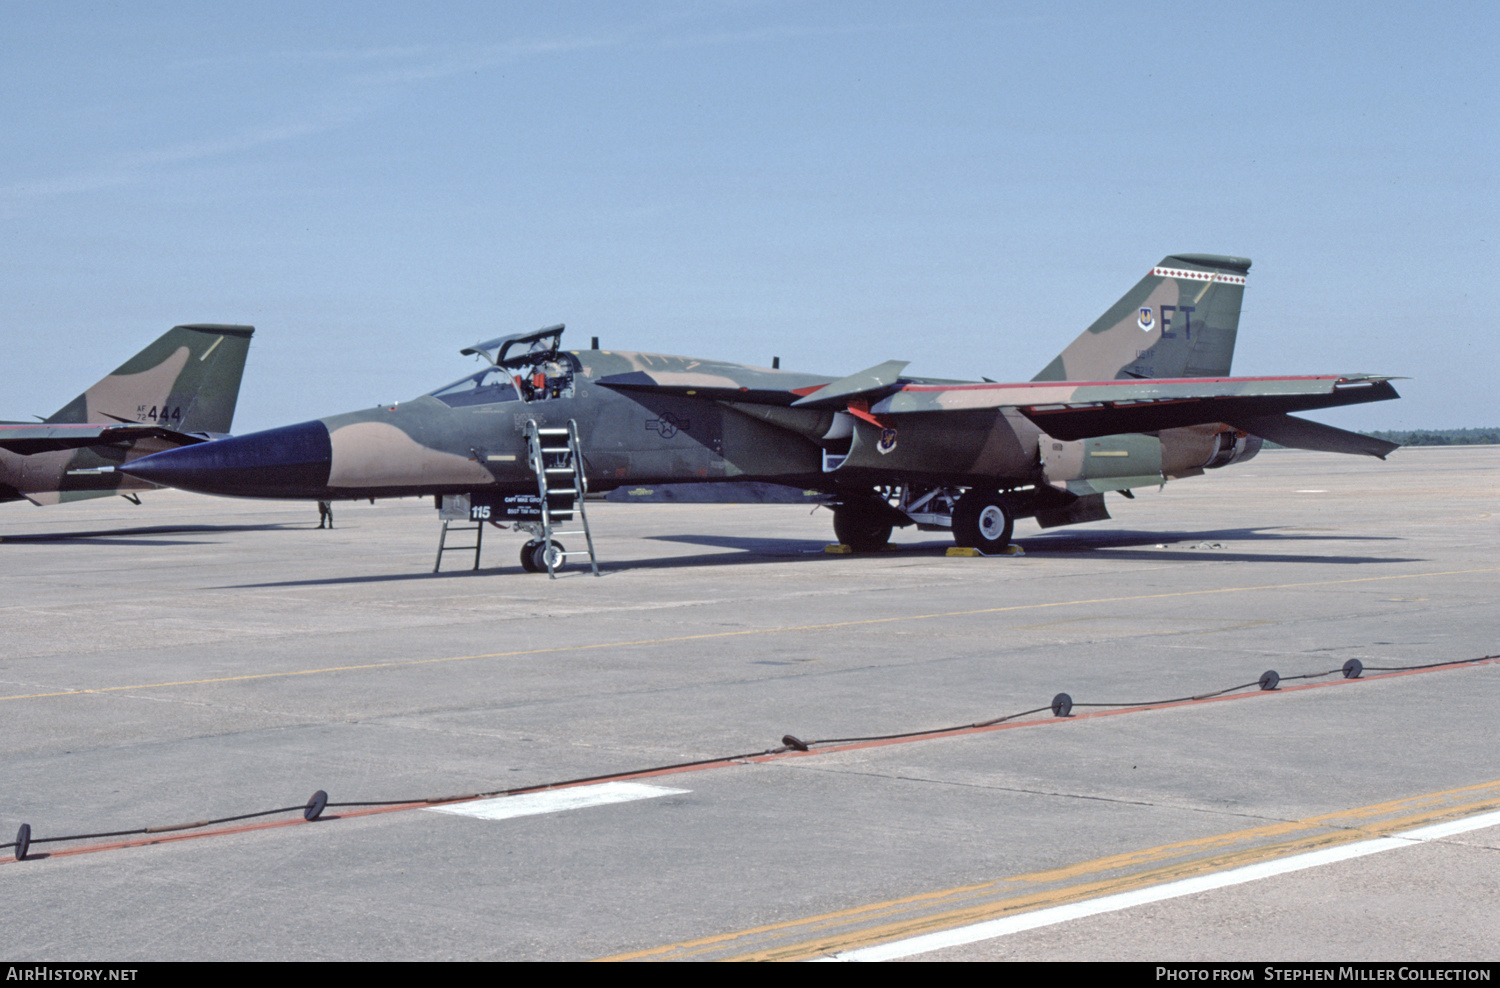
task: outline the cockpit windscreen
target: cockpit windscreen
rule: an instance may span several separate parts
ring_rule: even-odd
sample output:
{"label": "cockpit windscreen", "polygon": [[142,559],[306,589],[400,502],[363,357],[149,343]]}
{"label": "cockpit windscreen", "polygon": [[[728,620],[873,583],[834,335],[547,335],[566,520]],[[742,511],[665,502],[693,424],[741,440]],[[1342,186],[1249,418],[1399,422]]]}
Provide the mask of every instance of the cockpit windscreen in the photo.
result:
{"label": "cockpit windscreen", "polygon": [[520,396],[508,371],[503,368],[490,367],[430,393],[432,397],[454,407],[514,401],[520,400]]}

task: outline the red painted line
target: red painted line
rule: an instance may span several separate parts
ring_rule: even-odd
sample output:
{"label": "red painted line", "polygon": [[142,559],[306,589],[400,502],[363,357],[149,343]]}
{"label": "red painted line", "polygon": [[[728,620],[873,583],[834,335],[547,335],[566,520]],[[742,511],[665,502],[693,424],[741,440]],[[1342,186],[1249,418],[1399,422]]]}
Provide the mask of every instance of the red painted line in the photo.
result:
{"label": "red painted line", "polygon": [[[150,835],[135,839],[104,844],[89,845],[53,851],[40,851],[29,854],[27,860],[39,860],[127,848],[169,843],[213,836],[220,836],[304,824],[306,820],[296,819],[185,833],[166,835]],[[0,865],[19,863],[11,860],[0,861]]]}
{"label": "red painted line", "polygon": [[[463,802],[468,800],[430,802],[420,801],[361,809],[335,814],[325,814],[316,821],[309,821],[300,818],[162,835],[151,835],[103,844],[86,845],[54,851],[37,851],[28,855],[27,861],[171,843],[303,825],[429,806],[446,805],[450,802]],[[18,863],[13,860],[0,860],[0,865]]]}
{"label": "red painted line", "polygon": [[[503,794],[430,802],[422,800],[350,810],[323,816],[318,822],[339,820],[546,791],[580,787],[608,782],[652,778],[719,769],[737,765],[766,763],[782,759],[800,758],[1045,725],[1075,723],[1099,718],[1258,697],[1266,697],[1312,689],[1346,686],[1420,674],[1473,668],[1500,662],[1499,656],[1416,669],[1408,669],[1350,679],[1341,678],[1266,691],[1257,690],[1218,696],[1100,710],[1062,718],[1039,715],[1034,719],[939,730],[907,736],[823,746],[809,751],[784,751],[741,757],[734,756],[695,764],[628,772],[557,784],[547,784],[507,791]],[[167,835],[150,835],[135,839],[28,854],[30,861],[233,835],[308,824],[299,818]],[[19,863],[12,859],[0,860],[0,866]]]}

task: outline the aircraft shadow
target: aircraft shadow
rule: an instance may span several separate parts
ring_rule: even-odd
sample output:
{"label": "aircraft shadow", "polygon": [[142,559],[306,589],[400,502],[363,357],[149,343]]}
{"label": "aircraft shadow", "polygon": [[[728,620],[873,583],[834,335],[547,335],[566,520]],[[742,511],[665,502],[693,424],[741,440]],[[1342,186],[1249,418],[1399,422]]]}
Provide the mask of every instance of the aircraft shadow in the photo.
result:
{"label": "aircraft shadow", "polygon": [[[46,540],[50,542],[66,542],[71,545],[88,546],[136,547],[154,547],[216,545],[223,543],[211,540],[178,539],[170,540],[99,538],[77,538],[64,540],[60,539]],[[29,540],[7,538],[0,540],[6,543],[27,541],[35,544],[44,540]]]}
{"label": "aircraft shadow", "polygon": [[[1394,538],[1283,533],[1261,529],[1222,529],[1188,533],[1126,531],[1035,535],[1016,540],[1030,555],[1041,556],[1094,556],[1109,560],[1202,561],[1209,559],[1228,561],[1342,564],[1395,563],[1421,561],[1411,557],[1334,555],[1301,553],[1238,553],[1224,549],[1188,549],[1191,545],[1247,543],[1278,545],[1312,541],[1398,541]],[[831,540],[770,539],[759,536],[684,535],[647,536],[641,541],[658,541],[740,551],[621,561],[601,559],[599,566],[603,575],[630,570],[672,569],[795,563],[799,560],[837,558],[822,553]],[[416,572],[229,585],[211,589],[259,589],[279,587],[346,585],[525,574],[516,562],[473,569],[455,567],[438,573]],[[936,538],[922,543],[901,543],[890,557],[941,556],[952,543],[947,538]],[[586,564],[571,563],[560,578],[590,575]]]}
{"label": "aircraft shadow", "polygon": [[[780,551],[766,552],[747,546],[742,554],[714,553],[656,559],[637,559],[625,561],[599,560],[599,568],[603,576],[630,570],[720,566],[740,566],[763,563],[788,562],[805,554],[820,554],[826,542],[784,543],[759,540],[759,547],[780,546]],[[414,572],[215,586],[206,589],[264,589],[282,587],[350,585],[508,575],[547,579],[546,574],[527,574],[517,562],[495,565],[486,565],[477,570],[456,567],[438,572]],[[559,574],[559,578],[572,578],[576,576],[592,576],[587,563],[571,563]],[[787,544],[812,547],[789,551],[784,548]],[[720,546],[734,549],[739,546]]]}
{"label": "aircraft shadow", "polygon": [[[435,573],[430,571],[380,574],[348,577],[338,577],[216,586],[205,588],[216,590],[245,589],[263,589],[284,587],[353,585],[395,582],[480,577],[502,575],[508,571],[521,575],[526,575],[518,563],[511,565],[488,566],[478,569],[456,568]],[[581,571],[576,567],[571,567],[563,573],[568,574]],[[585,567],[581,572],[588,572]]]}
{"label": "aircraft shadow", "polygon": [[1360,543],[1401,541],[1397,536],[1357,536],[1246,528],[1193,532],[1134,531],[1044,533],[1017,540],[1028,553],[1036,555],[1071,556],[1105,553],[1109,559],[1198,560],[1207,558],[1251,562],[1293,562],[1348,564],[1415,562],[1418,558],[1390,556],[1362,556],[1283,552],[1277,553],[1232,551],[1236,545],[1253,544],[1259,547],[1291,547],[1302,542],[1345,542]]}
{"label": "aircraft shadow", "polygon": [[798,539],[770,539],[762,537],[699,535],[677,535],[645,536],[642,541],[660,541],[757,552],[772,556],[794,556],[822,552],[823,548],[832,542],[832,538],[818,540]]}
{"label": "aircraft shadow", "polygon": [[[1135,531],[1044,533],[1014,539],[1028,554],[1057,556],[1106,553],[1109,559],[1196,560],[1208,558],[1252,562],[1298,562],[1342,564],[1412,562],[1421,560],[1406,557],[1337,555],[1302,553],[1233,552],[1234,544],[1254,543],[1258,546],[1290,546],[1302,542],[1393,542],[1400,538],[1388,536],[1356,536],[1290,532],[1267,529],[1236,528],[1194,532]],[[827,541],[808,540],[771,540],[749,537],[678,535],[647,537],[654,540],[742,550],[759,557],[755,562],[769,562],[811,554],[820,554]],[[893,555],[943,553],[953,543],[941,537],[921,543],[900,543]],[[687,561],[745,562],[744,557],[715,555],[632,562],[634,568],[678,565]]]}
{"label": "aircraft shadow", "polygon": [[216,526],[208,525],[157,526],[124,529],[55,533],[9,535],[0,537],[0,543],[46,544],[51,543],[80,543],[153,546],[211,544],[201,540],[154,540],[141,538],[145,536],[189,534],[229,534],[253,531],[266,531],[304,527],[298,524],[272,523],[273,524]]}
{"label": "aircraft shadow", "polygon": [[1174,544],[1188,542],[1236,541],[1243,542],[1347,541],[1352,542],[1399,541],[1397,536],[1335,535],[1294,529],[1287,531],[1277,528],[1232,528],[1193,532],[1124,530],[1106,531],[1070,529],[1066,531],[1042,532],[1026,536],[1020,541],[1050,548],[1074,543],[1089,548],[1141,545]]}
{"label": "aircraft shadow", "polygon": [[[615,561],[603,558],[598,562],[602,575],[630,570],[653,569],[694,568],[788,562],[811,556],[821,557],[828,540],[782,540],[746,537],[692,536],[657,536],[648,539],[710,546],[714,548],[743,550],[738,553],[710,553],[654,559]],[[438,572],[416,572],[217,586],[209,589],[261,589],[281,587],[342,585],[505,575],[528,576],[517,562],[508,562],[497,565],[486,565],[477,570],[456,567]],[[558,577],[590,576],[591,572],[586,563],[571,563]],[[513,555],[507,548],[504,553],[509,557]]]}

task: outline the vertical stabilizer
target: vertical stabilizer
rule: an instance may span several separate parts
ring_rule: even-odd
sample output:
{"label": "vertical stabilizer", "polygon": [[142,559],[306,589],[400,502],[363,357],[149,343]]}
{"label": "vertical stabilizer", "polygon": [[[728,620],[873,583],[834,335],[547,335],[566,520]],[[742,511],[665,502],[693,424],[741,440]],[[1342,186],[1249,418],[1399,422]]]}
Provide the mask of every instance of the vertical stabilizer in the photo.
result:
{"label": "vertical stabilizer", "polygon": [[1227,377],[1230,371],[1249,259],[1207,254],[1176,254],[1166,257],[1032,380],[1107,380],[1129,378]]}
{"label": "vertical stabilizer", "polygon": [[186,432],[228,433],[231,425],[253,327],[204,324],[176,326],[44,421],[54,423],[150,422]]}

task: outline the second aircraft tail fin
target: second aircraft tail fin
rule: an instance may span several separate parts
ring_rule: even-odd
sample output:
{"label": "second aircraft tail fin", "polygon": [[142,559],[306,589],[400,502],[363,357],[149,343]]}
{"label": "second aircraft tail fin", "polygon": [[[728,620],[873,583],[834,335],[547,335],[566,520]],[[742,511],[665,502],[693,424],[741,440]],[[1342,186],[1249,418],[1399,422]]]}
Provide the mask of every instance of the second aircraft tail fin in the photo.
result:
{"label": "second aircraft tail fin", "polygon": [[1190,253],[1167,256],[1033,379],[1039,381],[1062,380],[1087,381],[1139,378],[1221,377],[1229,375],[1247,272],[1252,262],[1246,258]]}
{"label": "second aircraft tail fin", "polygon": [[185,432],[226,433],[230,430],[253,327],[205,324],[176,326],[44,421],[52,423],[150,422]]}

